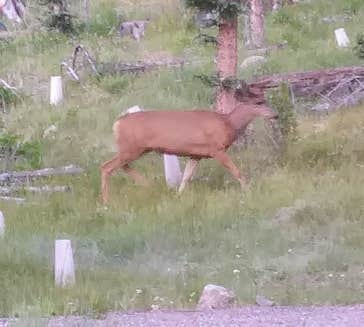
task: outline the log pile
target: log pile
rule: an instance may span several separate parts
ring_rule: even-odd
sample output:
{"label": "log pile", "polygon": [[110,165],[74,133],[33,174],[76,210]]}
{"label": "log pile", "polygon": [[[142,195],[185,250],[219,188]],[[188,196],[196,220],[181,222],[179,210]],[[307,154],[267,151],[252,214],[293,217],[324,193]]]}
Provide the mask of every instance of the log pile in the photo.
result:
{"label": "log pile", "polygon": [[14,201],[21,204],[25,199],[11,196],[19,192],[40,193],[47,193],[49,194],[57,192],[67,192],[71,190],[69,186],[51,186],[47,185],[41,186],[30,186],[29,183],[37,179],[49,177],[73,174],[79,174],[84,172],[83,168],[72,165],[68,166],[53,168],[47,168],[29,171],[17,171],[0,173],[0,199],[8,201]]}
{"label": "log pile", "polygon": [[89,67],[92,73],[96,75],[129,74],[143,73],[145,72],[163,67],[182,67],[185,63],[184,59],[176,58],[172,58],[163,60],[147,61],[138,61],[134,63],[115,62],[98,62],[91,56],[89,51],[82,45],[79,45],[75,47],[71,61],[65,60],[61,63],[61,71],[66,70],[67,74],[74,80],[80,82],[82,73]]}
{"label": "log pile", "polygon": [[295,97],[310,98],[318,98],[329,104],[330,107],[338,107],[356,104],[364,97],[364,67],[358,66],[356,67],[345,67],[305,72],[301,72],[284,74],[277,74],[269,76],[262,76],[251,82],[240,81],[240,85],[235,94],[238,101],[253,103],[263,103],[267,91],[277,88],[282,83],[289,84]]}

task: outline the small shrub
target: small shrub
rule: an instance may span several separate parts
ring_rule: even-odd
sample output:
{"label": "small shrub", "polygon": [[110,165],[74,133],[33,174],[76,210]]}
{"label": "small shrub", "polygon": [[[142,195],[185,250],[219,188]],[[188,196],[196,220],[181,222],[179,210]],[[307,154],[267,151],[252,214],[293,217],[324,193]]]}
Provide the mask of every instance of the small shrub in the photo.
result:
{"label": "small shrub", "polygon": [[345,3],[344,11],[350,15],[357,15],[362,7],[363,7],[363,3],[364,4],[362,0],[346,0]]}
{"label": "small shrub", "polygon": [[359,35],[358,33],[356,40],[356,44],[353,50],[356,56],[362,59],[364,59],[364,33],[360,33]]}
{"label": "small shrub", "polygon": [[45,27],[50,30],[55,30],[65,34],[71,34],[76,32],[74,21],[75,17],[69,13],[67,4],[65,0],[39,0],[39,2],[42,6],[42,9],[46,8],[40,16],[40,20]]}
{"label": "small shrub", "polygon": [[286,12],[282,10],[279,10],[275,15],[274,13],[273,19],[273,23],[279,25],[287,25],[291,22],[291,18],[289,14]]}
{"label": "small shrub", "polygon": [[41,142],[37,141],[33,141],[31,142],[26,142],[20,145],[20,146],[16,154],[23,157],[26,161],[26,164],[30,166],[33,170],[34,169],[40,168],[42,160]]}
{"label": "small shrub", "polygon": [[17,102],[18,98],[12,91],[5,87],[0,85],[0,109],[4,110],[4,107],[11,104],[15,104]]}
{"label": "small shrub", "polygon": [[95,10],[96,14],[92,18],[89,25],[89,32],[98,36],[106,36],[114,29],[118,26],[119,21],[117,13],[114,7],[110,4],[103,3],[98,5],[98,6]]}
{"label": "small shrub", "polygon": [[21,142],[19,136],[9,133],[3,133],[0,137],[0,154],[4,162],[5,169],[15,169],[15,163],[18,158],[23,159],[24,163],[19,165],[21,166],[17,168],[23,167],[28,168],[29,167],[33,169],[39,168],[41,166],[42,156],[41,146],[40,142],[36,141],[28,142]]}
{"label": "small shrub", "polygon": [[297,135],[297,122],[296,117],[291,99],[291,94],[289,86],[285,84],[281,84],[278,90],[272,92],[269,96],[269,101],[272,107],[278,111],[279,117],[279,122],[280,130],[283,136],[283,137],[287,138],[291,137],[295,138]]}
{"label": "small shrub", "polygon": [[303,25],[301,21],[296,17],[295,17],[291,14],[283,10],[279,10],[278,12],[274,14],[273,19],[273,24],[278,25],[283,25],[291,27],[296,30],[301,30],[303,27]]}
{"label": "small shrub", "polygon": [[292,168],[298,169],[317,168],[326,169],[330,168],[337,169],[349,158],[343,153],[344,142],[342,139],[338,138],[319,136],[321,137],[311,137],[291,145],[287,152],[287,160]]}
{"label": "small shrub", "polygon": [[225,18],[230,18],[234,17],[240,13],[241,13],[244,8],[244,2],[233,0],[185,0],[186,5],[190,7],[194,7],[203,10],[212,11],[216,11]]}
{"label": "small shrub", "polygon": [[286,41],[288,45],[291,49],[296,51],[300,48],[301,44],[300,40],[301,39],[297,38],[296,34],[289,31],[285,32],[284,32],[282,36],[284,41]]}
{"label": "small shrub", "polygon": [[30,43],[32,47],[32,52],[42,53],[54,48],[61,44],[65,44],[66,40],[65,36],[55,31],[49,31],[51,32],[36,33],[32,34],[29,44]]}
{"label": "small shrub", "polygon": [[100,80],[99,85],[101,88],[112,94],[118,94],[120,95],[122,91],[126,89],[129,85],[130,80],[128,78],[121,76],[106,76]]}

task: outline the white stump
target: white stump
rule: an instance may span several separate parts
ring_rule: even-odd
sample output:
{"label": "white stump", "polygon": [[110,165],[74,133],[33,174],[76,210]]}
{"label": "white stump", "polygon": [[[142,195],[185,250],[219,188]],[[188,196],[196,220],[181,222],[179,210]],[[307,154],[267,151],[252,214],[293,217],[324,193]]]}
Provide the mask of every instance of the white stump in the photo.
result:
{"label": "white stump", "polygon": [[5,233],[5,221],[3,213],[0,210],[0,238],[4,237]]}
{"label": "white stump", "polygon": [[165,176],[166,182],[169,187],[176,187],[180,185],[182,178],[182,173],[180,167],[179,161],[177,156],[173,155],[164,154],[164,166]]}
{"label": "white stump", "polygon": [[55,240],[55,282],[56,286],[64,287],[69,286],[75,284],[75,274],[74,267],[73,254],[70,240]]}
{"label": "white stump", "polygon": [[344,28],[340,28],[335,30],[335,35],[337,43],[339,47],[348,47],[350,43],[350,41],[348,37]]}
{"label": "white stump", "polygon": [[53,105],[59,105],[63,100],[63,89],[62,80],[61,76],[51,76],[50,85],[50,104]]}

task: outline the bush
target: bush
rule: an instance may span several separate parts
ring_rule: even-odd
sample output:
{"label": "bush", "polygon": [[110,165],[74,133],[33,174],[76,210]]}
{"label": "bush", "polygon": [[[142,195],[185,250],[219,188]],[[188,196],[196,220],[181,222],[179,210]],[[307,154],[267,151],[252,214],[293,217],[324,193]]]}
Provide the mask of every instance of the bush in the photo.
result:
{"label": "bush", "polygon": [[19,166],[22,168],[27,168],[38,169],[41,165],[42,157],[41,150],[41,146],[40,142],[36,141],[28,142],[21,142],[19,136],[9,133],[3,133],[0,137],[0,154],[4,163],[5,169],[15,169],[15,163],[17,159],[23,159],[24,163]]}
{"label": "bush", "polygon": [[129,86],[130,82],[130,78],[122,76],[106,76],[100,80],[99,85],[101,88],[112,94],[119,94],[119,95]]}
{"label": "bush", "polygon": [[354,50],[354,52],[359,58],[364,59],[364,33],[360,33],[359,35],[358,33],[356,40],[356,44],[353,50]]}
{"label": "bush", "polygon": [[350,15],[357,15],[362,7],[363,7],[363,1],[361,0],[346,0],[345,3],[344,12],[348,13]]}
{"label": "bush", "polygon": [[5,87],[0,85],[0,109],[4,110],[4,107],[11,104],[15,104],[18,99],[18,98],[12,91]]}
{"label": "bush", "polygon": [[284,138],[288,138],[291,137],[295,138],[297,135],[297,122],[296,117],[291,99],[291,94],[289,86],[285,84],[281,84],[278,90],[273,91],[269,96],[269,102],[273,108],[277,110],[279,115],[279,124],[280,130]]}
{"label": "bush", "polygon": [[95,10],[96,14],[92,18],[89,25],[89,32],[96,35],[101,36],[107,36],[112,30],[118,26],[119,22],[118,16],[116,11],[114,7],[110,4],[103,3],[98,5],[98,6]]}
{"label": "bush", "polygon": [[46,8],[40,16],[40,20],[45,27],[50,30],[56,30],[62,33],[67,34],[71,34],[76,32],[74,21],[74,16],[69,13],[68,7],[65,0],[39,0],[39,2],[42,6]]}

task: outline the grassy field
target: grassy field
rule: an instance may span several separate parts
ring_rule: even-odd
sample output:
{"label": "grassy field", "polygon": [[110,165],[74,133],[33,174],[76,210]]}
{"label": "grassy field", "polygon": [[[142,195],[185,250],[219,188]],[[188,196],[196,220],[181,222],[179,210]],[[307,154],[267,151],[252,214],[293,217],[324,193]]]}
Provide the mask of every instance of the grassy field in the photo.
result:
{"label": "grassy field", "polygon": [[[258,140],[246,148],[235,146],[230,151],[235,161],[250,179],[249,185],[243,192],[227,172],[212,161],[204,161],[198,170],[197,178],[181,197],[165,186],[162,158],[154,153],[144,157],[134,164],[152,182],[150,187],[136,186],[121,173],[112,178],[112,198],[108,209],[99,204],[99,164],[111,157],[114,148],[110,127],[121,111],[133,105],[162,110],[212,106],[214,92],[194,78],[194,74],[213,72],[213,48],[200,45],[192,40],[198,31],[191,27],[189,16],[176,1],[155,1],[141,10],[142,1],[107,1],[93,2],[91,31],[72,39],[56,33],[35,33],[7,43],[0,43],[0,76],[21,88],[25,96],[22,101],[1,114],[3,132],[18,134],[25,141],[39,141],[42,155],[42,167],[76,164],[85,168],[86,174],[76,177],[55,178],[44,182],[53,185],[70,184],[72,193],[43,196],[26,195],[27,203],[19,206],[1,201],[1,208],[6,218],[6,235],[0,242],[0,316],[34,316],[58,314],[95,314],[109,310],[148,309],[153,304],[165,309],[194,306],[205,283],[216,283],[234,289],[241,304],[253,303],[257,294],[262,294],[281,304],[342,304],[364,302],[364,188],[364,106],[325,116],[298,115],[298,139],[289,143],[284,154],[278,158],[263,122],[257,122]],[[348,29],[351,38],[359,32],[364,9],[360,2],[348,1],[345,9],[341,0],[329,1],[320,0],[311,5],[293,6],[267,19],[267,36],[269,44],[289,40],[288,49],[272,54],[260,70],[241,72],[242,76],[284,71],[311,69],[361,63],[349,50],[340,50],[335,47],[333,33],[336,23],[320,23],[322,16],[339,16],[339,23]],[[65,85],[66,103],[57,109],[47,105],[49,76],[58,73],[60,61],[71,54],[73,46],[81,41],[102,61],[132,60],[169,55],[187,56],[194,63],[182,69],[163,70],[136,77],[105,76],[99,80],[90,78],[81,86],[69,81]],[[75,252],[77,286],[62,290],[54,287],[53,268],[53,245],[56,238],[72,239]],[[138,44],[110,33],[101,22],[117,20],[116,12],[131,18],[152,17],[152,22],[144,40]],[[44,138],[43,131],[53,123],[58,131]],[[240,50],[240,60],[245,57],[243,46]]]}

